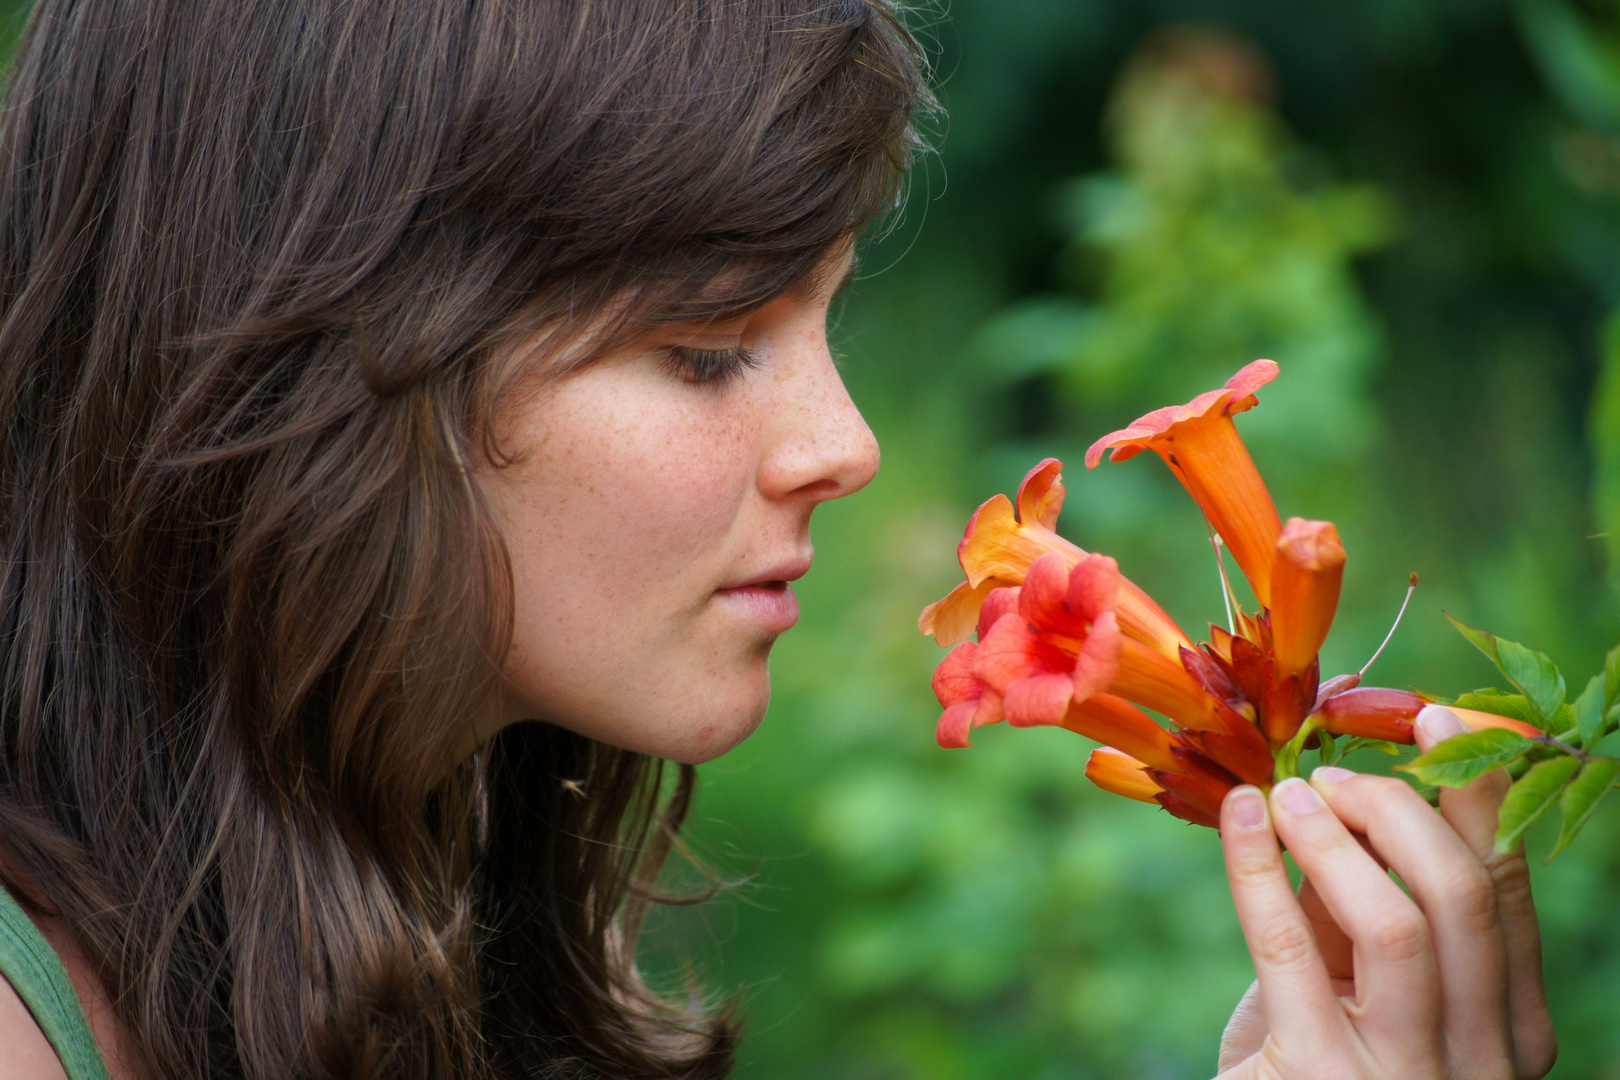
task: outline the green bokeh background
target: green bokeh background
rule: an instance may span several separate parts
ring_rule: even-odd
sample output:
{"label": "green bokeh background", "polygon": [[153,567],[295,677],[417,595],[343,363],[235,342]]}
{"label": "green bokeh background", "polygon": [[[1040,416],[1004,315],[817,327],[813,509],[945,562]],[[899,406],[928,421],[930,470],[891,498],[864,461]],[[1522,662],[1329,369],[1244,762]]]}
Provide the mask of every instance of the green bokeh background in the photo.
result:
{"label": "green bokeh background", "polygon": [[[1423,578],[1410,614],[1370,681],[1452,694],[1499,679],[1442,618],[1442,609],[1552,654],[1578,688],[1620,636],[1620,546],[1598,534],[1620,528],[1620,353],[1605,325],[1620,305],[1620,12],[1610,3],[1388,0],[1312,5],[1242,0],[954,0],[949,11],[917,14],[936,58],[947,115],[915,177],[903,222],[872,247],[836,328],[848,384],[884,446],[883,472],[865,493],[817,511],[818,564],[802,585],[803,623],[775,647],[773,708],[754,738],[704,769],[695,843],[742,886],[662,921],[647,962],[695,957],[713,986],[739,990],[752,1028],[740,1054],[744,1079],[1207,1078],[1226,1016],[1252,975],[1226,891],[1216,836],[1142,805],[1100,794],[1081,775],[1091,743],[1059,729],[982,728],[969,751],[938,750],[929,675],[942,652],[914,629],[917,610],[959,581],[953,549],[971,509],[1050,454],[1068,463],[1064,533],[1112,556],[1190,629],[1221,615],[1219,587],[1198,513],[1153,456],[1085,471],[1086,445],[1150,408],[1186,400],[1260,355],[1278,360],[1283,374],[1240,423],[1283,514],[1336,520],[1350,555],[1342,609],[1323,657],[1325,673],[1356,669],[1382,639],[1412,570]],[[1606,805],[1573,850],[1535,872],[1563,1077],[1620,1077],[1620,807]]]}
{"label": "green bokeh background", "polygon": [[[1081,773],[1091,743],[1058,729],[981,729],[969,751],[938,750],[928,678],[942,651],[915,631],[918,609],[955,585],[954,545],[970,511],[1047,455],[1069,463],[1063,531],[1087,548],[1109,553],[1191,630],[1220,615],[1220,594],[1198,513],[1152,456],[1086,473],[1081,458],[1088,442],[1151,408],[1188,399],[1260,355],[1278,360],[1283,374],[1240,424],[1284,514],[1336,520],[1350,555],[1341,612],[1323,657],[1325,674],[1357,668],[1382,638],[1413,569],[1423,577],[1411,614],[1370,681],[1449,694],[1493,681],[1494,671],[1444,624],[1441,609],[1551,653],[1578,687],[1620,633],[1620,520],[1620,204],[1620,11],[1612,0],[1354,0],[954,0],[914,14],[936,64],[945,110],[893,231],[870,246],[835,332],[849,386],[884,447],[884,468],[867,492],[817,511],[817,566],[802,584],[803,623],[776,646],[774,704],[758,734],[704,772],[692,844],[737,884],[706,905],[661,913],[645,948],[648,970],[668,979],[694,963],[708,985],[738,994],[751,1028],[740,1054],[743,1080],[966,1080],[1208,1077],[1225,1017],[1252,976],[1226,891],[1216,835],[1092,788]],[[1620,1078],[1620,806],[1608,805],[1556,864],[1535,867],[1562,1078]],[[13,33],[26,5],[0,0]]]}

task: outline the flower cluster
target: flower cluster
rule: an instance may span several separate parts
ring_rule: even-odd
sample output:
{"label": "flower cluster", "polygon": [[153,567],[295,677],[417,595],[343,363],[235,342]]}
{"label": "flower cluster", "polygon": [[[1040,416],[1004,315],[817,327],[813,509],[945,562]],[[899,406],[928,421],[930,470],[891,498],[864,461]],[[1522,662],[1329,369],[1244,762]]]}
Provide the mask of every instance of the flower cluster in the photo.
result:
{"label": "flower cluster", "polygon": [[[920,615],[919,627],[953,650],[940,663],[932,683],[944,710],[936,732],[941,747],[966,747],[972,728],[1005,720],[1015,726],[1058,725],[1103,743],[1087,762],[1086,776],[1108,791],[1160,805],[1185,820],[1214,827],[1225,792],[1242,782],[1265,786],[1296,771],[1299,752],[1315,732],[1411,743],[1413,718],[1429,699],[1413,692],[1361,686],[1355,673],[1321,682],[1318,656],[1338,603],[1346,555],[1333,523],[1293,518],[1283,523],[1232,419],[1257,404],[1256,391],[1277,376],[1277,364],[1258,359],[1225,384],[1182,405],[1158,410],[1097,441],[1087,452],[1087,468],[1095,468],[1106,450],[1119,462],[1150,449],[1163,459],[1193,498],[1253,589],[1262,610],[1254,615],[1234,606],[1231,630],[1213,625],[1209,642],[1194,643],[1149,595],[1121,574],[1114,559],[1082,550],[1054,531],[1064,497],[1060,461],[1047,458],[1026,475],[1014,502],[999,494],[983,504],[970,520],[957,553],[967,580]],[[1144,708],[1169,718],[1169,729],[1150,718]]]}

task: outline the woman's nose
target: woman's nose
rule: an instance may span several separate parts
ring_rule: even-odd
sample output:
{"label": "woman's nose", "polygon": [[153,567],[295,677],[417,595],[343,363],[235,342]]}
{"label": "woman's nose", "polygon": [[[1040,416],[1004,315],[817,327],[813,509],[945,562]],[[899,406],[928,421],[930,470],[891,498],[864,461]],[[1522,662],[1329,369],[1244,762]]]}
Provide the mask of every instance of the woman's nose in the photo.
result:
{"label": "woman's nose", "polygon": [[793,360],[791,376],[776,385],[776,421],[770,425],[773,434],[760,466],[759,484],[763,493],[772,498],[809,497],[818,502],[842,497],[865,487],[877,473],[880,457],[877,441],[849,395],[823,337]]}

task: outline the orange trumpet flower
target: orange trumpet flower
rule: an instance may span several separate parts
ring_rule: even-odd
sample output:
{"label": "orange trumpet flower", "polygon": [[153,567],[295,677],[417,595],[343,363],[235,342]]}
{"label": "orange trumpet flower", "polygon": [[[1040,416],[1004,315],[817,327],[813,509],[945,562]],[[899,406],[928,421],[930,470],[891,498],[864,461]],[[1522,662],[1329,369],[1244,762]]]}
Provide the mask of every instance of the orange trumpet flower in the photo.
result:
{"label": "orange trumpet flower", "polygon": [[1263,607],[1271,606],[1270,584],[1275,545],[1282,528],[1275,506],[1231,418],[1257,404],[1256,390],[1277,377],[1279,367],[1271,360],[1257,360],[1240,370],[1223,388],[1199,395],[1186,405],[1159,409],[1096,441],[1086,452],[1087,468],[1096,468],[1104,451],[1111,449],[1110,460],[1123,462],[1149,448],[1162,457],[1199,506],[1209,523],[1231,551]]}
{"label": "orange trumpet flower", "polygon": [[[1333,623],[1346,556],[1333,523],[1291,518],[1284,526],[1231,418],[1257,404],[1256,390],[1277,376],[1276,364],[1256,360],[1217,390],[1200,395],[1187,405],[1158,410],[1092,445],[1087,464],[1095,467],[1106,448],[1120,461],[1152,448],[1171,467],[1231,551],[1262,605],[1258,615],[1235,610],[1232,630],[1212,627],[1211,641],[1195,646],[1155,601],[1121,574],[1114,559],[1084,551],[1054,531],[1064,497],[1060,461],[1046,458],[1027,475],[1014,501],[997,494],[972,515],[957,552],[967,580],[921,614],[919,627],[953,649],[938,666],[933,686],[943,708],[936,736],[943,747],[966,747],[972,728],[1005,720],[1014,726],[1057,725],[1102,742],[1087,763],[1086,776],[1108,791],[1157,804],[1187,821],[1214,826],[1224,794],[1239,783],[1268,784],[1295,771],[1300,750],[1315,731],[1411,743],[1413,718],[1429,699],[1404,691],[1359,687],[1359,673],[1319,683],[1318,652]],[[1157,723],[1143,709],[1161,713],[1170,727]],[[1492,718],[1479,722],[1506,726],[1517,722]]]}
{"label": "orange trumpet flower", "polygon": [[[919,629],[947,648],[969,638],[977,621],[980,608],[993,589],[1021,585],[1032,565],[1044,555],[1059,554],[1067,566],[1076,566],[1088,553],[1056,533],[1055,526],[1066,493],[1061,481],[1062,463],[1048,457],[1028,473],[1018,489],[1016,505],[1000,493],[983,503],[970,519],[958,548],[958,558],[967,580],[941,600],[927,606],[919,618]],[[1115,612],[1122,632],[1172,657],[1190,640],[1155,601],[1128,579],[1120,578],[1121,595]]]}

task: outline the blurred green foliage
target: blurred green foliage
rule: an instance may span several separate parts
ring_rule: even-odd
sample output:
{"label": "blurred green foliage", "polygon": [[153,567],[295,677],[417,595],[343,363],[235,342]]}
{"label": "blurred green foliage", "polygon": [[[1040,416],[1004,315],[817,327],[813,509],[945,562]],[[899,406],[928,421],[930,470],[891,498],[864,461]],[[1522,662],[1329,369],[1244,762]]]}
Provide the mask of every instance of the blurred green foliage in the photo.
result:
{"label": "blurred green foliage", "polygon": [[[1240,423],[1284,513],[1335,519],[1351,555],[1341,613],[1322,659],[1330,672],[1358,667],[1383,635],[1411,569],[1424,577],[1412,615],[1373,674],[1379,683],[1453,693],[1493,680],[1489,668],[1445,624],[1441,609],[1551,653],[1568,672],[1589,672],[1620,634],[1620,28],[1614,0],[1383,0],[1307,5],[1225,0],[953,0],[949,13],[917,16],[937,59],[949,121],[915,179],[905,221],[871,249],[838,331],[848,382],[884,446],[885,468],[867,493],[817,511],[817,567],[802,585],[804,622],[776,646],[773,712],[750,742],[706,768],[693,843],[742,883],[706,905],[663,913],[646,951],[655,972],[696,956],[714,986],[739,989],[752,1029],[740,1055],[744,1080],[965,1080],[1207,1077],[1227,1013],[1251,978],[1212,833],[1093,789],[1080,773],[1090,744],[1062,730],[984,728],[969,751],[938,750],[928,678],[941,651],[914,630],[918,610],[958,581],[953,548],[970,510],[1048,454],[1069,462],[1065,532],[1113,556],[1190,630],[1220,613],[1220,595],[1198,513],[1152,457],[1085,473],[1084,446],[1150,408],[1188,399],[1259,355],[1277,359],[1284,373]],[[1620,1078],[1619,814],[1606,806],[1578,845],[1536,874],[1550,993],[1563,1051],[1553,1076]],[[14,36],[26,4],[0,4],[0,39]]]}
{"label": "blurred green foliage", "polygon": [[[1111,553],[1190,630],[1220,615],[1220,592],[1198,512],[1152,456],[1085,472],[1083,448],[1142,412],[1212,387],[1257,355],[1278,360],[1283,374],[1239,422],[1284,514],[1335,519],[1350,555],[1342,610],[1322,659],[1328,672],[1359,667],[1385,633],[1411,570],[1423,577],[1412,611],[1372,681],[1450,694],[1495,681],[1494,673],[1444,621],[1442,610],[1545,651],[1582,679],[1620,635],[1620,548],[1597,537],[1620,526],[1620,331],[1604,331],[1620,300],[1620,21],[1613,7],[1562,0],[1378,0],[1336,5],[1281,5],[1235,0],[954,0],[949,15],[926,19],[950,115],[936,154],[919,169],[903,224],[872,249],[838,327],[848,382],[884,446],[885,467],[868,492],[817,511],[818,564],[803,584],[804,622],[777,645],[773,711],[750,742],[705,768],[694,841],[744,883],[710,904],[663,918],[647,963],[696,954],[716,986],[740,989],[753,1029],[741,1052],[745,1079],[1208,1077],[1224,1019],[1251,977],[1212,833],[1094,790],[1080,773],[1091,744],[1062,730],[983,728],[969,751],[938,750],[928,678],[942,652],[914,630],[917,611],[959,580],[953,547],[972,508],[1049,454],[1066,460],[1069,497],[1060,528],[1086,547]],[[1536,874],[1563,1077],[1620,1077],[1619,814],[1605,806],[1578,845]]]}

